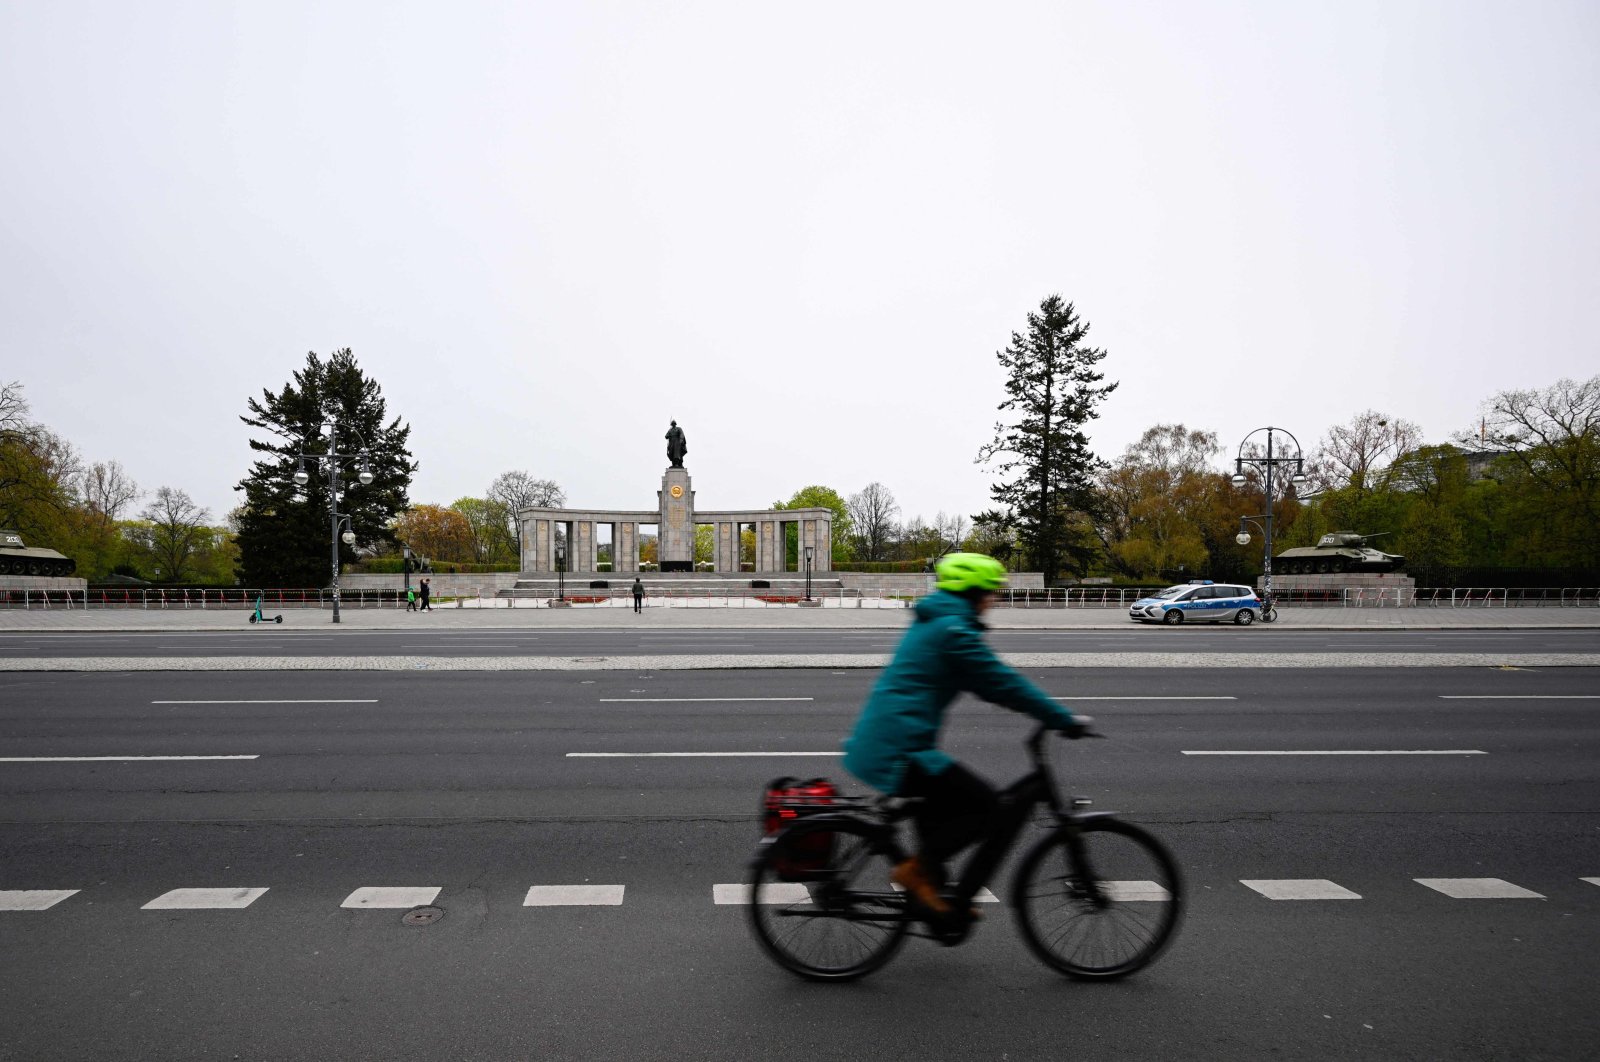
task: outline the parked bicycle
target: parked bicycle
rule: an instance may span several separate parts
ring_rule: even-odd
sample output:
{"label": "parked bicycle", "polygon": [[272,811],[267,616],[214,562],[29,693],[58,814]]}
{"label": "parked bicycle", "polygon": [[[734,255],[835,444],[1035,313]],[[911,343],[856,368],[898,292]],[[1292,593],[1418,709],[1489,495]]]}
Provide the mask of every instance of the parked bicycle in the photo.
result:
{"label": "parked bicycle", "polygon": [[1021,858],[1009,898],[1022,937],[1037,957],[1058,972],[1081,979],[1116,979],[1148,966],[1169,945],[1180,922],[1184,891],[1176,862],[1154,835],[1107,812],[1094,812],[1084,797],[1063,802],[1044,743],[1049,731],[1040,726],[1025,741],[1034,769],[1002,791],[994,827],[972,854],[949,898],[954,913],[943,917],[922,909],[889,881],[892,869],[905,857],[896,828],[915,808],[904,798],[838,798],[825,810],[796,806],[794,824],[762,840],[752,865],[748,900],[754,933],[766,952],[782,967],[808,979],[842,981],[860,977],[883,966],[911,934],[955,946],[966,939],[975,923],[970,907],[1041,805],[1048,811],[1047,833]]}

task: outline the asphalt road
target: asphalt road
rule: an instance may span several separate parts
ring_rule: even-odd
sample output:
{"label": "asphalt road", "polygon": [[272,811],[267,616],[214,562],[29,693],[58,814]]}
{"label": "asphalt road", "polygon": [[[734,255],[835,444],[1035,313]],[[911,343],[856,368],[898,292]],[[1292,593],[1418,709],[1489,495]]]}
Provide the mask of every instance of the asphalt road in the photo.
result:
{"label": "asphalt road", "polygon": [[[0,632],[0,660],[23,658],[268,656],[273,657],[437,656],[442,657],[547,657],[641,655],[888,654],[901,633],[895,629],[652,629],[648,630],[487,628],[446,630],[430,628],[420,619],[416,630],[346,630],[282,631],[275,627],[224,632]],[[1600,628],[1537,630],[1442,630],[1436,629],[1298,630],[1280,627],[1133,627],[1126,630],[995,630],[989,640],[999,650],[1012,653],[1171,653],[1236,654],[1272,652],[1295,653],[1600,653]]]}
{"label": "asphalt road", "polygon": [[[916,940],[885,970],[854,986],[809,986],[770,965],[747,935],[742,907],[713,904],[713,885],[742,880],[761,785],[776,773],[841,775],[834,753],[873,677],[870,671],[0,674],[0,903],[21,890],[77,890],[42,911],[0,911],[0,1058],[482,1059],[1185,1058],[1591,1058],[1600,1029],[1600,674],[1569,669],[1045,670],[1033,673],[1051,692],[1095,715],[1112,740],[1060,745],[1058,761],[1068,788],[1151,826],[1180,854],[1193,903],[1176,948],[1156,966],[1120,985],[1065,982],[1028,956],[1003,909],[993,909],[969,945],[950,951]],[[955,711],[946,746],[998,782],[1021,772],[1024,720],[974,702]],[[436,888],[442,921],[404,926],[405,908],[347,908],[362,888]],[[1280,902],[1242,882],[1326,878],[1361,898]],[[1458,900],[1415,880],[1494,878],[1538,897]],[[524,906],[531,886],[607,886],[617,905]],[[173,889],[238,889],[236,909],[142,909]],[[250,756],[254,759],[122,759],[137,756]]]}

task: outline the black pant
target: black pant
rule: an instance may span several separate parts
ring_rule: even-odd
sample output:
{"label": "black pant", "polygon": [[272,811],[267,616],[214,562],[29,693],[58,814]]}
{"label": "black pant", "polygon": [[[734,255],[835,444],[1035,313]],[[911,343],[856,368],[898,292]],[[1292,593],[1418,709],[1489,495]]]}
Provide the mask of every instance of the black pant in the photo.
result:
{"label": "black pant", "polygon": [[927,869],[943,876],[945,862],[961,850],[985,836],[992,827],[999,804],[996,791],[984,780],[958,763],[937,774],[929,774],[913,763],[909,765],[898,795],[922,800],[915,814],[921,857]]}
{"label": "black pant", "polygon": [[633,597],[634,607],[634,611],[638,612],[642,611],[642,595],[636,594]]}

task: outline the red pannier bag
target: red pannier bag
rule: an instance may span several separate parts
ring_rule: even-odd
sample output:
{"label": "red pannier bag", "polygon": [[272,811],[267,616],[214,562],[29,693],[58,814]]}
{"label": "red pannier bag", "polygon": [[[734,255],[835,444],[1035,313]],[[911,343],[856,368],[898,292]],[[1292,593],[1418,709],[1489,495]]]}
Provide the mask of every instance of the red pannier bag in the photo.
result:
{"label": "red pannier bag", "polygon": [[[790,776],[781,776],[767,784],[762,804],[763,834],[769,838],[802,819],[834,809],[839,792],[831,780],[819,777],[803,781]],[[783,855],[773,861],[777,876],[784,881],[815,880],[827,870],[832,860],[836,834],[820,830],[809,833],[795,842],[785,845]]]}

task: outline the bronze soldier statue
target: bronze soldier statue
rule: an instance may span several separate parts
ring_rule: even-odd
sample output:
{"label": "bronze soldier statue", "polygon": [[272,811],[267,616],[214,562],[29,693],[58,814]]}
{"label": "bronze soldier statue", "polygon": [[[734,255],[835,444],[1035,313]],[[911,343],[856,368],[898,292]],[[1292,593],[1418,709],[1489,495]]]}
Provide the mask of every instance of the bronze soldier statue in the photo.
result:
{"label": "bronze soldier statue", "polygon": [[668,444],[667,453],[672,468],[684,468],[683,461],[687,451],[686,435],[673,419],[670,427],[665,437]]}

